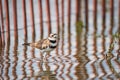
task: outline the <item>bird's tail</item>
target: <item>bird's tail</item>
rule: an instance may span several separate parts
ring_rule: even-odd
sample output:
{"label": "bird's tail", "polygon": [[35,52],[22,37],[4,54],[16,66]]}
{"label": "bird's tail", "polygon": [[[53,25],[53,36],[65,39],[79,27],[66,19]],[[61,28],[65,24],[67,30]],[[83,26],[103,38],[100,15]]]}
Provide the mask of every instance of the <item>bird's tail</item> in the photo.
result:
{"label": "bird's tail", "polygon": [[21,45],[25,45],[30,46],[30,43],[24,43]]}

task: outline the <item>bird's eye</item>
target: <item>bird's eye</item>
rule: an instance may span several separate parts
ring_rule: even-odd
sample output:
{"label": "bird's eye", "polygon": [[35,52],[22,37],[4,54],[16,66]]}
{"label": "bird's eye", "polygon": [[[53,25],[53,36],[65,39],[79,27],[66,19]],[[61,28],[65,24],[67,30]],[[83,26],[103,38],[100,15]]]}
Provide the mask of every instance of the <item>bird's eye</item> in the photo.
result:
{"label": "bird's eye", "polygon": [[53,37],[53,34],[50,34],[50,37]]}
{"label": "bird's eye", "polygon": [[54,35],[50,35],[53,37],[54,37]]}
{"label": "bird's eye", "polygon": [[55,34],[51,34],[50,37],[58,38],[57,37],[57,35]]}

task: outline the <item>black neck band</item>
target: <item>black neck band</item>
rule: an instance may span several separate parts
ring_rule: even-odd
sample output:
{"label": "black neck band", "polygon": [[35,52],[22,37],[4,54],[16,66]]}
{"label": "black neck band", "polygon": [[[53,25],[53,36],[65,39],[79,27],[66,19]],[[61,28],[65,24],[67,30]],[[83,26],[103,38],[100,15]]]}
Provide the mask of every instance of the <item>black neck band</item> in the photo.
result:
{"label": "black neck band", "polygon": [[51,43],[56,43],[56,40],[50,40]]}
{"label": "black neck band", "polygon": [[56,48],[56,46],[48,46],[51,48]]}

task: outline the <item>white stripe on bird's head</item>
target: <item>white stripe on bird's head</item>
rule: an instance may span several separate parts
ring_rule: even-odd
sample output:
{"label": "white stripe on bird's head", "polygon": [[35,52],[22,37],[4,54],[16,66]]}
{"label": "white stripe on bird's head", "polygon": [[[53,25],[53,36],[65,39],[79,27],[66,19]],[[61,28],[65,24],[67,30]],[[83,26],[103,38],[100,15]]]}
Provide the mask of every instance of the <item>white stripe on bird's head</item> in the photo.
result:
{"label": "white stripe on bird's head", "polygon": [[48,38],[50,40],[58,40],[58,35],[55,33],[51,33]]}

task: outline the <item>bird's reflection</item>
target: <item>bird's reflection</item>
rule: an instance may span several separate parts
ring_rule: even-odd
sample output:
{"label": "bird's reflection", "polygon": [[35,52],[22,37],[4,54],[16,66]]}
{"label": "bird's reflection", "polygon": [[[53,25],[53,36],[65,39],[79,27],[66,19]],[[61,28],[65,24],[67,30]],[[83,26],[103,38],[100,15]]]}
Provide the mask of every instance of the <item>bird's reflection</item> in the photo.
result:
{"label": "bird's reflection", "polygon": [[44,62],[46,63],[42,63],[41,67],[42,65],[42,71],[40,72],[41,80],[56,80],[55,76],[57,75],[52,71],[50,69],[50,65],[49,67],[48,62]]}
{"label": "bird's reflection", "polygon": [[36,74],[32,77],[42,80],[56,80],[56,76],[55,72],[54,72],[50,70],[50,66],[48,64],[50,63],[46,62],[39,62],[41,63],[39,67],[41,70],[39,72],[35,73]]}

